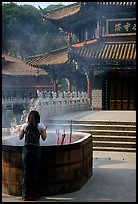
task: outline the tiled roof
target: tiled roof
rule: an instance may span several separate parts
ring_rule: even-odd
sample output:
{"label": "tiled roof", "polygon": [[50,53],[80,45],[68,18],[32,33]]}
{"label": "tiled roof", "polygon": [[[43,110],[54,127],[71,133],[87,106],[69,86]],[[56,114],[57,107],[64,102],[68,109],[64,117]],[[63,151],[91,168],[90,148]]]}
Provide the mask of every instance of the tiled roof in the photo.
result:
{"label": "tiled roof", "polygon": [[64,63],[68,62],[68,51],[67,53],[68,47],[65,47],[60,49],[54,50],[50,52],[35,56],[29,57],[30,58],[26,59],[26,63],[30,65],[37,66],[41,66],[56,65],[64,64]]}
{"label": "tiled roof", "polygon": [[77,2],[79,3],[76,3],[63,7],[53,10],[43,16],[46,18],[49,19],[54,19],[58,20],[63,18],[69,16],[73,15],[79,11],[81,7],[81,2]]}
{"label": "tiled roof", "polygon": [[44,88],[50,90],[54,89],[53,88],[53,85],[51,80],[48,74],[45,70],[38,68],[40,69],[31,66],[22,61],[22,60],[15,57],[9,55],[3,54],[2,57],[2,87],[7,88],[36,88],[36,89],[40,88]]}
{"label": "tiled roof", "polygon": [[36,75],[39,70],[39,75],[48,75],[48,74],[45,70],[36,68],[27,64],[23,61],[20,59],[6,54],[2,54],[3,61],[2,66],[2,74],[15,75]]}
{"label": "tiled roof", "polygon": [[72,48],[72,56],[75,55],[81,57],[89,58],[90,59],[99,61],[102,60],[109,60],[117,61],[121,60],[125,61],[130,60],[136,60],[136,41],[109,41],[103,42],[105,41],[98,42],[98,41],[85,46],[78,48]]}
{"label": "tiled roof", "polygon": [[99,9],[98,7],[103,7],[103,8],[106,7],[110,8],[111,7],[121,7],[125,8],[135,6],[136,4],[136,2],[78,2],[73,4],[72,4],[62,7],[58,8],[54,10],[50,11],[43,15],[44,17],[45,18],[53,21],[55,20],[57,20],[55,21],[60,20],[67,17],[73,16],[75,14],[79,13],[81,11],[81,7],[87,5],[88,10],[89,8],[94,6],[94,10],[96,8],[95,6],[96,4],[97,8],[98,9]]}
{"label": "tiled roof", "polygon": [[[104,39],[94,40],[89,41],[86,43],[82,43],[74,44],[69,52],[71,56],[71,58],[75,56],[81,58],[79,57],[90,59],[92,59],[94,63],[94,61],[100,61],[107,60],[107,62],[111,61],[124,61],[131,60],[135,61],[136,59],[136,43],[135,38],[123,37],[114,38],[110,37]],[[26,64],[27,63],[38,67],[42,65],[44,66],[53,65],[60,65],[65,63],[68,62],[68,51],[67,47],[65,48],[59,49],[46,54],[39,55],[29,58],[31,59],[26,60]]]}
{"label": "tiled roof", "polygon": [[132,6],[136,4],[136,2],[97,2],[97,4],[104,5],[108,5],[121,6]]}

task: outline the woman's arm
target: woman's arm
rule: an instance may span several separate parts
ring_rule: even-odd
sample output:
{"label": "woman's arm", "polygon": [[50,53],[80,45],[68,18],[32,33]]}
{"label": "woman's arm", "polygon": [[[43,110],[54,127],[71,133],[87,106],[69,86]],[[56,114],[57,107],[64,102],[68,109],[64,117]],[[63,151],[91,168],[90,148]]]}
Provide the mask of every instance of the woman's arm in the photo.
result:
{"label": "woman's arm", "polygon": [[20,140],[23,139],[24,135],[24,129],[20,128],[19,129],[19,138]]}
{"label": "woman's arm", "polygon": [[41,132],[41,138],[44,140],[46,140],[46,135],[47,137],[46,133],[46,129],[43,129]]}

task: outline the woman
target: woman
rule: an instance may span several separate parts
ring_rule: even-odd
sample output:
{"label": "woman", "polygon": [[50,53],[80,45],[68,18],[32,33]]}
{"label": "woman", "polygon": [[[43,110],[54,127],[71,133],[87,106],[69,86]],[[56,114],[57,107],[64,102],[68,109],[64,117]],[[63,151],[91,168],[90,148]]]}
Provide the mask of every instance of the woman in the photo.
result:
{"label": "woman", "polygon": [[[39,188],[40,174],[41,157],[40,140],[40,135],[43,140],[46,140],[46,127],[41,123],[40,122],[40,116],[38,112],[34,110],[33,110],[29,113],[28,117],[28,121],[21,126],[19,130],[19,139],[21,140],[25,135],[25,143],[23,147],[22,156],[24,171],[24,177],[22,189],[22,198],[24,201],[31,200],[38,200],[40,196]],[[35,134],[33,134],[33,131],[35,131]]]}

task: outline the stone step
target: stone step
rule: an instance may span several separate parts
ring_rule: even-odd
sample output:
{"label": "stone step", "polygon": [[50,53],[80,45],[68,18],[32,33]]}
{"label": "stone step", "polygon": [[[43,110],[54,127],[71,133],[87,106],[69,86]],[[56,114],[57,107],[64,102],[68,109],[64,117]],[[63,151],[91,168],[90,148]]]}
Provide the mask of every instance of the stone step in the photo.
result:
{"label": "stone step", "polygon": [[[72,124],[83,124],[81,125],[85,124],[98,125],[125,125],[136,126],[136,122],[134,121],[104,121],[106,120],[102,121],[94,121],[90,120],[92,121],[72,121]],[[66,121],[66,124],[71,123],[70,122],[70,121],[67,123]]]}
{"label": "stone step", "polygon": [[92,134],[92,136],[97,135],[107,135],[114,136],[112,135],[117,136],[136,136],[136,131],[125,131],[111,130],[106,131],[108,130],[85,130],[87,129],[79,130],[77,128],[77,132],[84,132]]}
{"label": "stone step", "polygon": [[136,142],[136,136],[116,136],[102,135],[103,136],[99,135],[94,135],[93,137],[93,141],[115,141],[130,142]]}
{"label": "stone step", "polygon": [[[109,130],[107,131],[112,130],[128,131],[136,131],[136,126],[132,126],[120,125],[121,126],[117,125],[116,126],[114,125],[85,125],[87,124],[83,125],[78,125],[78,124],[76,125],[72,125],[72,127],[73,131],[84,130],[84,129],[89,130]],[[48,129],[58,129],[63,128],[61,129],[69,130],[70,128],[70,126],[65,124],[60,125],[58,124],[51,125],[53,124],[49,125],[48,124]]]}
{"label": "stone step", "polygon": [[86,124],[75,124],[71,127],[75,129],[80,129],[95,130],[119,130],[126,131],[124,130],[129,131],[136,131],[136,126],[128,125],[102,125],[94,124],[96,125]]}
{"label": "stone step", "polygon": [[[94,122],[94,124],[90,122],[93,122],[91,121],[90,120],[88,124],[86,120],[86,124],[84,121],[81,121],[81,124],[80,121],[73,121],[72,124],[72,129],[76,130],[79,129],[96,130],[94,129],[99,130],[99,129],[102,130],[120,130],[125,131],[123,130],[132,131],[136,131],[136,125],[134,124],[130,124],[127,122],[124,123],[120,122],[116,124],[115,122],[115,124],[111,122],[110,124],[108,120],[105,124],[105,121],[103,121],[104,123],[102,124],[101,122],[100,124],[96,121],[92,121]],[[50,120],[47,124],[48,128],[50,129],[54,128],[53,129],[61,127],[65,129],[69,129],[70,127],[70,122],[66,121],[51,121],[50,123]]]}
{"label": "stone step", "polygon": [[119,142],[109,141],[111,142],[107,141],[109,142],[105,141],[93,141],[93,147],[115,147],[128,148],[126,147],[132,148],[136,148],[136,142]]}
{"label": "stone step", "polygon": [[[80,121],[76,120],[78,121],[72,121],[72,129],[75,133],[75,131],[80,132],[86,132],[91,134],[93,138],[93,151],[109,151],[136,152],[136,122],[130,121],[84,121]],[[60,120],[54,121],[55,120],[51,121],[48,121],[48,128],[51,129],[59,128],[67,130],[71,129],[70,128],[71,121]]]}
{"label": "stone step", "polygon": [[121,152],[136,152],[136,148],[132,148],[126,147],[128,148],[124,147],[126,148],[122,147],[121,148],[119,147],[93,147],[93,151],[112,151],[116,152],[114,151]]}
{"label": "stone step", "polygon": [[[83,121],[79,120],[72,120],[72,126],[74,124],[83,124],[81,125],[86,124],[95,124],[99,125],[97,124],[102,125],[129,125],[136,126],[136,122],[134,121],[112,121],[106,120],[108,121],[104,120],[103,121],[97,120],[87,120]],[[47,122],[45,122],[49,125],[52,124],[65,124],[70,125],[71,121],[71,120],[47,120]]]}

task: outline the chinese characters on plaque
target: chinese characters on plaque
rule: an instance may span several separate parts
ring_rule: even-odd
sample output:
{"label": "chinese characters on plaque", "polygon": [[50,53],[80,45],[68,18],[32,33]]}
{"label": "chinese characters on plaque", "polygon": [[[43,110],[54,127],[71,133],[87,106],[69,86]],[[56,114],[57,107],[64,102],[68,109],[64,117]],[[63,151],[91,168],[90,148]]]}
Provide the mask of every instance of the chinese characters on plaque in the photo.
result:
{"label": "chinese characters on plaque", "polygon": [[136,19],[134,18],[130,19],[126,18],[127,19],[107,19],[106,26],[107,31],[107,35],[111,36],[122,35],[135,35],[136,33]]}

